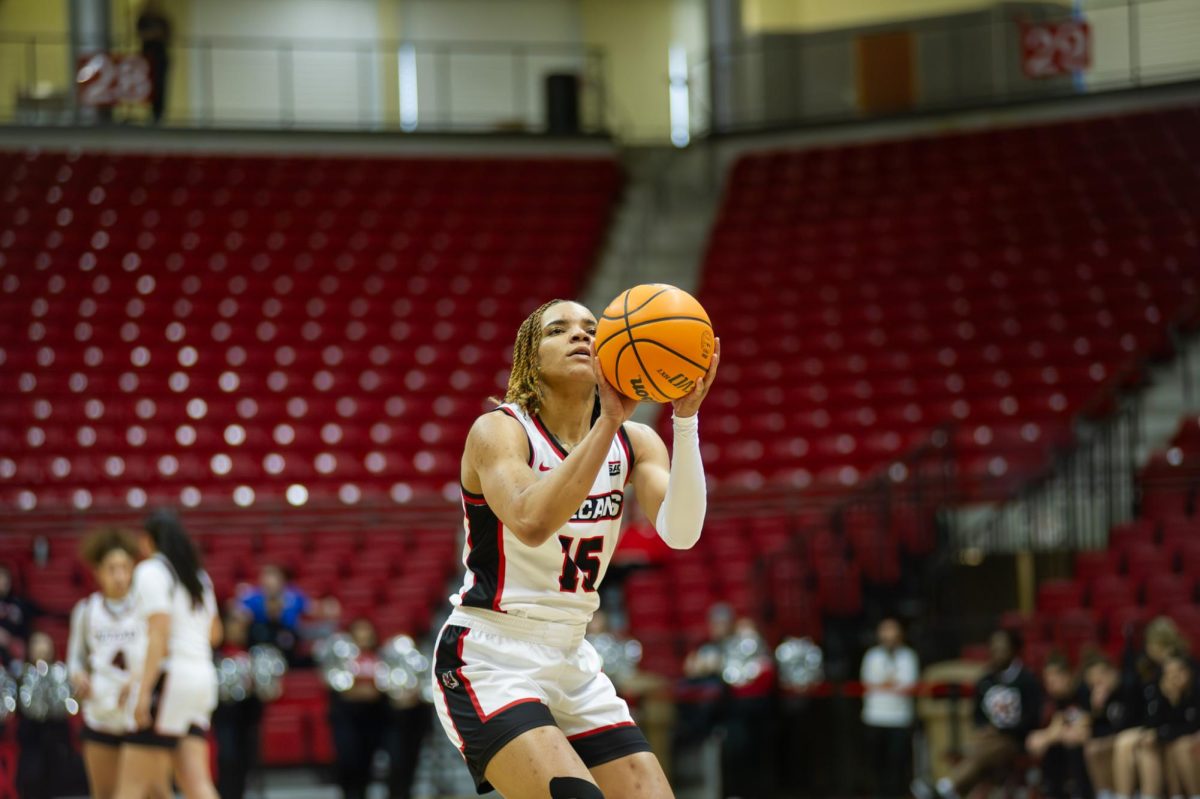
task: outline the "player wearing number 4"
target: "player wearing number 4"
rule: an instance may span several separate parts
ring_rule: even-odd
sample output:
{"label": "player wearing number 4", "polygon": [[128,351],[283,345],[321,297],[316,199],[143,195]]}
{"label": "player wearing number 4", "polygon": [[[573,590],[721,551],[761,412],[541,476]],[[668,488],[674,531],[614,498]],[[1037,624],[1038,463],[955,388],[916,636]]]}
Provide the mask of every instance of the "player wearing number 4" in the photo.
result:
{"label": "player wearing number 4", "polygon": [[80,700],[84,724],[81,734],[83,754],[92,796],[96,799],[112,799],[116,788],[121,745],[132,719],[129,701],[133,677],[140,673],[145,645],[145,624],[136,611],[130,592],[137,550],[133,540],[119,530],[101,530],[87,537],[81,547],[82,558],[91,567],[100,590],[79,601],[71,614],[68,648],[68,670],[75,696]]}
{"label": "player wearing number 4", "polygon": [[619,393],[603,375],[593,349],[597,321],[585,307],[570,301],[551,301],[535,311],[519,328],[505,402],[477,419],[468,436],[460,469],[467,531],[464,585],[449,601],[455,606],[437,641],[433,674],[437,712],[446,733],[462,754],[482,794],[492,787],[507,799],[662,799],[673,795],[660,765],[601,667],[600,657],[584,639],[586,623],[599,604],[597,592],[619,538],[625,484],[630,481],[660,536],[673,548],[688,549],[698,541],[706,509],[706,487],[699,449],[697,412],[717,372],[719,341],[708,369],[691,392],[674,402],[674,456],[651,428],[628,421],[638,402]]}

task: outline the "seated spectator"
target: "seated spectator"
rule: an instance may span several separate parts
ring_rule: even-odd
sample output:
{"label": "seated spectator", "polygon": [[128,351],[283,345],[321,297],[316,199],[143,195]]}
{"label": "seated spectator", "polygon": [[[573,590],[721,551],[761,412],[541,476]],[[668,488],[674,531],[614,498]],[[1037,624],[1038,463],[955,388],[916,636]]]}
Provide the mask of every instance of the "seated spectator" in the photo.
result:
{"label": "seated spectator", "polygon": [[16,592],[13,570],[6,564],[0,564],[0,666],[7,666],[12,660],[23,660],[37,610],[34,604]]}
{"label": "seated spectator", "polygon": [[949,774],[933,786],[922,780],[914,781],[911,788],[916,799],[953,799],[966,796],[992,772],[1011,768],[1023,748],[1025,739],[1036,725],[1041,705],[1041,689],[1036,677],[1025,667],[1019,657],[1021,639],[1016,632],[1002,629],[992,633],[989,644],[990,655],[989,672],[976,684],[975,728],[971,733],[961,760]]}
{"label": "seated spectator", "polygon": [[914,702],[912,691],[919,677],[919,663],[916,653],[905,644],[903,629],[897,619],[889,617],[880,622],[877,629],[878,644],[867,651],[862,661],[860,677],[865,689],[862,718],[866,732],[868,757],[876,767],[876,793],[880,796],[890,797],[903,796],[910,780],[913,756],[912,739],[914,716]]}
{"label": "seated spectator", "polygon": [[1041,762],[1043,794],[1051,799],[1075,799],[1092,796],[1082,748],[1090,733],[1090,698],[1084,687],[1077,684],[1066,659],[1058,654],[1048,659],[1043,670],[1043,684],[1048,706],[1048,718],[1045,726],[1031,733],[1026,740],[1027,752]]}
{"label": "seated spectator", "polygon": [[1200,796],[1200,778],[1196,755],[1197,734],[1200,730],[1200,700],[1191,663],[1181,652],[1175,652],[1164,660],[1159,681],[1152,687],[1147,704],[1146,737],[1137,755],[1138,777],[1143,797],[1163,797],[1164,780],[1171,797]]}
{"label": "seated spectator", "polygon": [[1083,672],[1084,683],[1088,693],[1090,721],[1089,740],[1085,743],[1084,751],[1089,779],[1097,799],[1114,799],[1113,766],[1113,753],[1116,736],[1132,723],[1133,709],[1139,698],[1137,690],[1131,692],[1121,679],[1121,674],[1108,658],[1096,655],[1086,663]]}
{"label": "seated spectator", "polygon": [[[1124,675],[1131,694],[1137,694],[1137,701],[1132,704],[1129,727],[1118,734],[1115,740],[1113,758],[1113,778],[1115,794],[1120,799],[1129,799],[1145,775],[1153,779],[1157,773],[1153,765],[1156,748],[1153,732],[1146,727],[1149,705],[1156,695],[1164,664],[1173,653],[1189,651],[1188,643],[1172,620],[1167,617],[1158,617],[1151,621],[1145,632],[1144,651],[1137,655],[1129,644],[1133,636],[1127,635]],[[1160,795],[1149,791],[1145,785],[1140,785],[1140,793],[1145,797],[1155,797]]]}

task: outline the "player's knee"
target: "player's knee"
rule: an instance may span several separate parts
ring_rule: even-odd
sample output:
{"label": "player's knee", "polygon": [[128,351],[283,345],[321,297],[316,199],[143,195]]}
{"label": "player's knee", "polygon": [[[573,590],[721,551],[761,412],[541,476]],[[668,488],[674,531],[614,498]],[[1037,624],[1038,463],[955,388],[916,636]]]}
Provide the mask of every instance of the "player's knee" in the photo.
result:
{"label": "player's knee", "polygon": [[573,777],[558,777],[550,780],[549,787],[551,799],[604,799],[604,795],[596,785],[584,779]]}

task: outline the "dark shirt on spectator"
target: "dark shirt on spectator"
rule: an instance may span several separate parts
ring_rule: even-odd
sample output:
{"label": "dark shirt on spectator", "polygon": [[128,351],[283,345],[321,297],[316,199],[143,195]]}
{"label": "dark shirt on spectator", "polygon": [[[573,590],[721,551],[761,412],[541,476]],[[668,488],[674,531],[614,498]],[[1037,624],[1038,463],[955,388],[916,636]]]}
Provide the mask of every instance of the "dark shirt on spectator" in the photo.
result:
{"label": "dark shirt on spectator", "polygon": [[1003,671],[986,674],[976,685],[976,703],[974,717],[977,726],[989,726],[1023,743],[1027,735],[1037,727],[1042,706],[1042,692],[1039,680],[1016,659]]}
{"label": "dark shirt on spectator", "polygon": [[1148,698],[1146,709],[1146,727],[1155,731],[1159,742],[1168,743],[1200,731],[1200,697],[1194,683],[1174,705],[1165,697],[1157,686],[1151,686],[1147,692]]}
{"label": "dark shirt on spectator", "polygon": [[[23,656],[24,647],[32,631],[33,620],[38,614],[36,606],[29,601],[11,592],[0,598],[0,631],[4,631],[0,638],[0,663],[6,663],[10,660]],[[12,642],[18,642],[18,646],[14,647]]]}

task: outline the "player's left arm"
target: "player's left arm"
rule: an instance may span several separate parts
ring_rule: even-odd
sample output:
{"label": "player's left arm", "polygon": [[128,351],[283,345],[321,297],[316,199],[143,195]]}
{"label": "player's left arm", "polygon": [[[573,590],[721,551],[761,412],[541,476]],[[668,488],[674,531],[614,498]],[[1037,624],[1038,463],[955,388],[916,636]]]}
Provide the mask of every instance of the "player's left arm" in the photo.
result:
{"label": "player's left arm", "polygon": [[674,452],[672,458],[668,456],[665,444],[655,431],[644,425],[627,422],[626,427],[634,452],[634,468],[631,478],[640,503],[648,518],[653,521],[658,534],[671,548],[688,550],[698,541],[706,514],[707,492],[698,434],[698,410],[715,378],[720,358],[720,344],[718,338],[708,373],[698,381],[692,392],[673,403]]}

